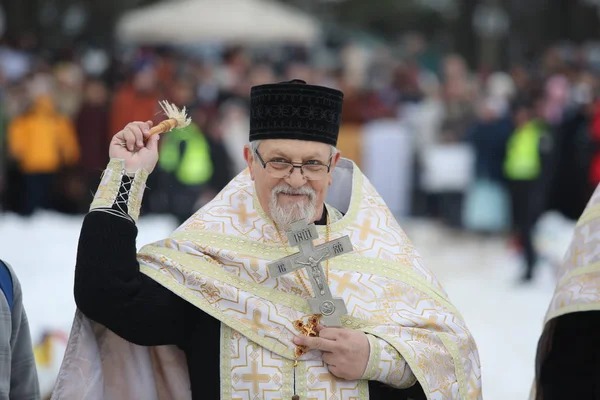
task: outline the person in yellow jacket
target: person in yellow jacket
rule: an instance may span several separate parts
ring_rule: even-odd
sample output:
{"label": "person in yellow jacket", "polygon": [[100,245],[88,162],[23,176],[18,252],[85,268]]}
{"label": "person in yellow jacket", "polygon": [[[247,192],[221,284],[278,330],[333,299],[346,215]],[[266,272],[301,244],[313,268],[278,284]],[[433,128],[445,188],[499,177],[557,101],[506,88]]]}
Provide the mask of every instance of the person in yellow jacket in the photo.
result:
{"label": "person in yellow jacket", "polygon": [[40,95],[34,99],[32,106],[28,112],[12,120],[8,127],[8,146],[9,154],[18,164],[20,170],[24,177],[25,195],[22,212],[26,215],[31,215],[37,208],[48,208],[51,197],[51,190],[54,179],[63,166],[75,165],[79,161],[80,155],[79,147],[74,127],[70,120],[56,111],[54,103],[51,97],[47,95]]}
{"label": "person in yellow jacket", "polygon": [[210,146],[203,133],[197,124],[193,123],[187,127],[175,129],[161,138],[161,151],[159,157],[160,177],[163,200],[165,200],[168,212],[176,217],[180,223],[185,222],[194,212],[203,192],[207,190],[209,181],[213,173],[213,164],[211,159]]}
{"label": "person in yellow jacket", "polygon": [[534,269],[537,262],[537,257],[533,243],[533,229],[537,220],[543,209],[545,200],[544,195],[542,175],[547,164],[546,160],[551,150],[551,137],[547,132],[547,128],[543,121],[536,117],[534,104],[527,101],[519,102],[514,108],[513,115],[516,128],[508,141],[504,163],[504,174],[509,183],[512,201],[513,224],[516,237],[522,247],[525,264],[525,270],[521,280],[526,283],[533,279]]}

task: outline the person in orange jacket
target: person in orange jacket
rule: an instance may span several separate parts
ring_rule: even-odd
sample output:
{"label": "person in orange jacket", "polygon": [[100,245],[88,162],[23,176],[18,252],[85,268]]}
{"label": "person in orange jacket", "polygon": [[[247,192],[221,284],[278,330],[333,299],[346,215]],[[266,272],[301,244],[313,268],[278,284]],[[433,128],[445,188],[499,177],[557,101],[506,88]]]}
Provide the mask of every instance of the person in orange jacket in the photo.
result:
{"label": "person in orange jacket", "polygon": [[[150,116],[160,116],[159,104],[160,98],[159,83],[157,79],[157,70],[155,65],[150,61],[141,61],[135,67],[130,81],[117,89],[113,98],[110,113],[110,132],[117,132],[131,121],[140,120],[146,121]],[[110,142],[112,136],[107,134],[107,138]],[[158,123],[160,119],[154,121]]]}
{"label": "person in orange jacket", "polygon": [[22,210],[25,215],[31,215],[37,208],[48,208],[51,195],[51,186],[55,177],[62,167],[76,164],[80,157],[80,151],[74,127],[70,120],[56,111],[52,98],[48,95],[41,95],[36,97],[29,111],[10,122],[8,129],[8,145],[9,155],[16,160],[24,177],[25,191],[25,197]]}

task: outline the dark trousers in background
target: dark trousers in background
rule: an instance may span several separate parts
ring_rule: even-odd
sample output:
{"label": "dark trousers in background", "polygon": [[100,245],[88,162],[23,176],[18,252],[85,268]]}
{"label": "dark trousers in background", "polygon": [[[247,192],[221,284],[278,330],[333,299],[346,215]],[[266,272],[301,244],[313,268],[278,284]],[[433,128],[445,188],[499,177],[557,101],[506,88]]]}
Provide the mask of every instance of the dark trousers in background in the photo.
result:
{"label": "dark trousers in background", "polygon": [[34,211],[41,208],[45,209],[49,208],[52,196],[52,188],[55,177],[55,174],[24,174],[24,181],[25,197],[23,202],[22,213],[25,215],[32,215]]}
{"label": "dark trousers in background", "polygon": [[511,181],[509,185],[511,195],[514,231],[523,249],[523,254],[525,263],[524,280],[531,280],[533,277],[535,265],[537,261],[537,255],[534,248],[533,241],[533,229],[541,211],[539,204],[542,196],[538,191],[539,186],[537,181]]}
{"label": "dark trousers in background", "polygon": [[429,193],[421,191],[413,195],[413,202],[411,206],[411,216],[422,217],[435,218],[448,227],[458,229],[462,228],[462,206],[464,199],[464,194],[459,192]]}
{"label": "dark trousers in background", "polygon": [[413,163],[413,172],[412,183],[413,181],[410,215],[416,217],[437,218],[447,226],[458,229],[462,227],[462,206],[464,199],[464,193],[459,191],[454,191],[431,193],[424,190],[420,185],[423,170],[417,156]]}
{"label": "dark trousers in background", "polygon": [[175,176],[159,169],[152,174],[154,177],[154,186],[147,185],[150,189],[145,192],[144,201],[147,205],[145,213],[169,214],[175,216],[179,224],[181,224],[197,211],[196,205],[206,187],[205,185],[186,185],[179,182]]}
{"label": "dark trousers in background", "polygon": [[464,193],[460,192],[444,192],[437,195],[439,218],[446,226],[457,229],[462,229],[462,206],[464,198]]}

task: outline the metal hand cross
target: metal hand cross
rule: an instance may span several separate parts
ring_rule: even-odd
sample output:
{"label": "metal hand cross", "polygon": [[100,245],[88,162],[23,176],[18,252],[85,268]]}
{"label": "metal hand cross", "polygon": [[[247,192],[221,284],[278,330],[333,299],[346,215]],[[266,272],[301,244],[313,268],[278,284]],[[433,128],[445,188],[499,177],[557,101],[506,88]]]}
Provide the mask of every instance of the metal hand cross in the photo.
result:
{"label": "metal hand cross", "polygon": [[322,315],[322,322],[328,326],[341,326],[340,317],[348,313],[342,298],[333,298],[328,284],[324,279],[324,274],[321,262],[352,251],[353,248],[348,235],[314,247],[313,241],[319,237],[315,224],[309,224],[303,219],[292,224],[291,231],[287,234],[290,245],[300,247],[300,252],[267,264],[271,277],[277,277],[305,268],[312,286],[315,296],[308,300],[311,312]]}

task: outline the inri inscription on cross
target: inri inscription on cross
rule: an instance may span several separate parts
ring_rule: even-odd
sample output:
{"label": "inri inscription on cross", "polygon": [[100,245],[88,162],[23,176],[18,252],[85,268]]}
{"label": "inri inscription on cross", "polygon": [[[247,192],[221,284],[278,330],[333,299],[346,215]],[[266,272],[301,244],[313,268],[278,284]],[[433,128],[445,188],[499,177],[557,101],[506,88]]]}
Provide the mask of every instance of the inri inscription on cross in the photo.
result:
{"label": "inri inscription on cross", "polygon": [[311,312],[322,315],[321,321],[326,325],[332,327],[341,327],[340,317],[348,313],[342,298],[333,298],[321,263],[322,262],[337,256],[351,252],[353,248],[348,235],[316,246],[312,242],[319,237],[315,224],[309,224],[304,220],[295,222],[291,226],[291,231],[287,235],[290,246],[299,246],[299,252],[267,264],[271,277],[277,277],[305,268],[307,272],[315,297],[308,299]]}

